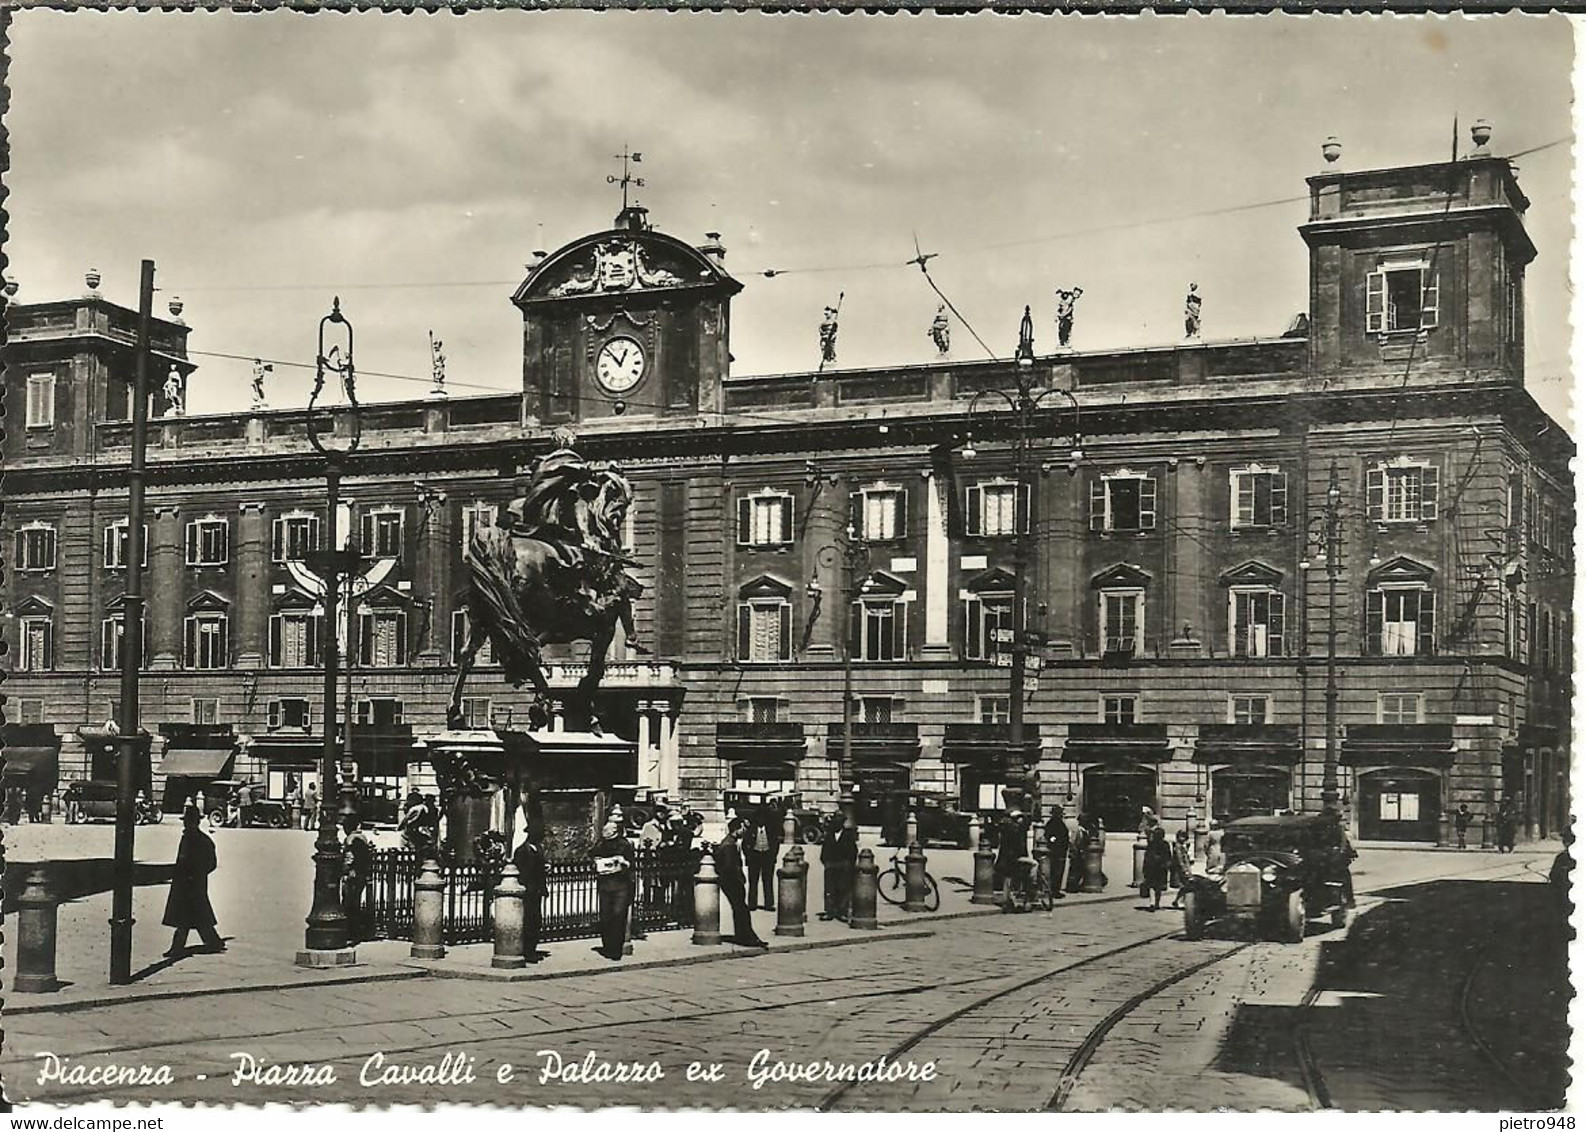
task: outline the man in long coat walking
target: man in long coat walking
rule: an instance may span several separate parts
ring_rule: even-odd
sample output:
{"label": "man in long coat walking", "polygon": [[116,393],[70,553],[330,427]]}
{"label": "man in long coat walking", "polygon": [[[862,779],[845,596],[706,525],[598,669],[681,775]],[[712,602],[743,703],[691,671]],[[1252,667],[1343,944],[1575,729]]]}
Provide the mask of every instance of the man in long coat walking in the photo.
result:
{"label": "man in long coat walking", "polygon": [[748,824],[744,819],[735,818],[728,824],[727,833],[714,847],[713,854],[721,896],[727,900],[731,910],[734,930],[729,940],[740,945],[763,948],[769,945],[754,932],[750,910],[746,897],[746,879],[738,843]]}
{"label": "man in long coat walking", "polygon": [[1049,879],[1053,898],[1062,898],[1066,895],[1064,881],[1065,870],[1068,866],[1071,843],[1070,834],[1062,805],[1055,805],[1045,828]]}
{"label": "man in long coat walking", "polygon": [[227,949],[216,929],[216,919],[208,894],[208,876],[217,868],[217,856],[213,840],[199,828],[202,814],[195,808],[187,808],[183,814],[183,833],[180,841],[168,898],[162,923],[174,929],[172,944],[166,955],[173,958],[186,953],[189,930],[197,929],[207,952],[221,952]]}

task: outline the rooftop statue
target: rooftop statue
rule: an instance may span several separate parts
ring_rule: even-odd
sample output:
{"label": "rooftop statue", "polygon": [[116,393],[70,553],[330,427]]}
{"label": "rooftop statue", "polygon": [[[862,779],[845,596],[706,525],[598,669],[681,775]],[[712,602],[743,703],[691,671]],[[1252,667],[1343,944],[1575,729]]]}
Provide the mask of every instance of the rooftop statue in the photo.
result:
{"label": "rooftop statue", "polygon": [[1200,336],[1201,328],[1201,316],[1202,298],[1198,293],[1198,284],[1191,283],[1185,299],[1185,338],[1196,338]]}
{"label": "rooftop statue", "polygon": [[541,659],[542,644],[590,641],[589,669],[567,707],[569,729],[599,729],[592,702],[604,672],[605,658],[620,621],[631,647],[645,653],[636,636],[632,604],[643,588],[625,569],[633,563],[623,550],[623,530],[633,495],[630,483],[613,469],[592,467],[575,449],[576,435],[561,427],[552,436],[557,447],[537,464],[524,495],[511,502],[495,526],[478,528],[467,551],[469,637],[459,662],[448,712],[449,727],[461,727],[463,689],[478,650],[488,639],[508,681],[518,687],[530,681],[538,693],[534,727],[549,723],[552,696]]}
{"label": "rooftop statue", "polygon": [[1072,334],[1075,309],[1078,299],[1083,295],[1083,288],[1075,287],[1071,289],[1058,289],[1055,293],[1057,299],[1056,316],[1059,348],[1067,348]]}
{"label": "rooftop statue", "polygon": [[944,357],[950,352],[950,324],[946,313],[945,304],[939,307],[929,329],[929,335],[936,347],[939,355]]}

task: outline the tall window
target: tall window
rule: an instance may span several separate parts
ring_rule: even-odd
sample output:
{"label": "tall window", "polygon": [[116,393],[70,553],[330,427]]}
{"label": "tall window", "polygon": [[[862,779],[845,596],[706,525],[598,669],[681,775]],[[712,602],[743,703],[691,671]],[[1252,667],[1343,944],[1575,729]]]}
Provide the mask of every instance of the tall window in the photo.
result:
{"label": "tall window", "polygon": [[906,510],[907,494],[902,488],[881,485],[850,494],[850,527],[866,541],[881,542],[901,540],[906,536]]}
{"label": "tall window", "polygon": [[750,697],[747,704],[746,711],[747,722],[758,724],[772,724],[780,721],[780,709],[781,703],[779,697]]}
{"label": "tall window", "polygon": [[1006,695],[983,695],[977,697],[977,717],[982,724],[1006,725],[1011,721],[1010,697]]}
{"label": "tall window", "polygon": [[973,595],[965,598],[965,659],[994,659],[998,653],[1012,653],[1013,609],[1013,595],[1009,593],[988,592]]}
{"label": "tall window", "polygon": [[268,705],[268,730],[291,729],[309,730],[311,724],[311,702],[305,698],[284,698],[270,701]]}
{"label": "tall window", "polygon": [[293,513],[276,518],[272,525],[272,560],[276,562],[302,561],[312,552],[319,549],[320,517],[309,513]]}
{"label": "tall window", "polygon": [[461,704],[463,728],[473,730],[488,729],[491,725],[491,701],[489,697],[463,697]]}
{"label": "tall window", "polygon": [[907,639],[907,602],[890,600],[867,600],[855,602],[851,608],[850,643],[852,659],[866,661],[889,661],[906,659]]}
{"label": "tall window", "polygon": [[213,725],[219,723],[219,700],[215,698],[193,698],[192,703],[192,723],[200,725]]}
{"label": "tall window", "polygon": [[1248,468],[1233,470],[1230,474],[1230,506],[1231,526],[1238,528],[1281,527],[1287,522],[1287,474],[1279,469],[1252,465]]}
{"label": "tall window", "polygon": [[32,374],[27,377],[26,428],[48,428],[53,426],[55,411],[55,376],[51,374]]}
{"label": "tall window", "polygon": [[19,648],[17,656],[17,672],[39,672],[53,669],[53,618],[46,616],[27,616],[19,619]]}
{"label": "tall window", "polygon": [[359,611],[359,664],[364,667],[379,668],[401,667],[407,663],[406,614],[403,610],[388,608],[366,608]]}
{"label": "tall window", "polygon": [[1378,693],[1378,718],[1380,723],[1403,724],[1412,724],[1421,722],[1423,717],[1423,698],[1421,694],[1391,693]]}
{"label": "tall window", "polygon": [[[126,568],[129,547],[130,523],[124,519],[111,522],[104,530],[103,544],[104,566],[111,569]],[[146,568],[148,563],[148,525],[142,525],[142,553],[140,566]]]}
{"label": "tall window", "polygon": [[226,613],[205,611],[188,617],[185,624],[184,668],[206,670],[224,669],[229,666],[228,631],[228,619]]}
{"label": "tall window", "polygon": [[[126,625],[124,613],[119,613],[106,617],[102,622],[102,628],[100,658],[100,667],[106,671],[119,671],[122,667]],[[149,646],[146,617],[142,624],[143,631],[141,635],[142,651],[141,666],[147,666]]]}
{"label": "tall window", "polygon": [[1284,655],[1284,615],[1285,599],[1282,593],[1267,589],[1232,589],[1229,598],[1230,655],[1242,657],[1267,657]]}
{"label": "tall window", "polygon": [[1434,625],[1435,599],[1431,590],[1420,587],[1384,587],[1367,591],[1367,654],[1383,656],[1431,655],[1435,650]]}
{"label": "tall window", "polygon": [[738,499],[738,521],[737,544],[741,546],[768,547],[782,546],[791,543],[793,530],[793,499],[790,494],[767,490]]}
{"label": "tall window", "polygon": [[57,538],[55,528],[51,525],[43,523],[32,523],[16,532],[16,570],[27,572],[39,572],[53,570],[56,565]]}
{"label": "tall window", "polygon": [[1421,523],[1436,520],[1438,513],[1439,468],[1428,464],[1401,460],[1372,466],[1367,472],[1367,516],[1371,521],[1388,523],[1407,522]]}
{"label": "tall window", "polygon": [[1028,533],[1030,528],[1030,486],[1009,480],[997,479],[973,485],[966,489],[965,534],[969,537],[1002,537]]}
{"label": "tall window", "polygon": [[466,552],[476,533],[489,528],[495,525],[498,505],[483,501],[476,501],[464,506],[461,513],[461,548]]}
{"label": "tall window", "polygon": [[1366,295],[1366,333],[1373,334],[1413,331],[1436,327],[1438,315],[1438,285],[1436,276],[1424,261],[1384,263],[1378,270],[1368,273]]}
{"label": "tall window", "polygon": [[1094,531],[1136,532],[1156,529],[1156,487],[1154,477],[1123,469],[1117,472],[1102,475],[1092,482],[1090,508],[1090,528]]}
{"label": "tall window", "polygon": [[285,668],[310,668],[320,665],[319,654],[323,620],[321,616],[306,610],[284,610],[272,615],[270,623],[269,652],[269,666]]}
{"label": "tall window", "polygon": [[394,509],[382,509],[365,512],[361,517],[361,550],[368,555],[381,558],[400,558],[402,553],[404,525],[404,516],[402,511]]}
{"label": "tall window", "polygon": [[[452,619],[452,656],[454,664],[460,659],[467,645],[471,628],[471,619],[467,609],[460,609],[453,612]],[[475,665],[490,665],[494,663],[492,645],[487,636],[475,656]]]}
{"label": "tall window", "polygon": [[211,517],[190,522],[186,528],[186,564],[190,566],[203,566],[224,565],[229,560],[229,522],[224,518]]}
{"label": "tall window", "polygon": [[403,700],[391,697],[374,697],[360,700],[357,706],[357,724],[364,726],[387,727],[400,726],[403,721]]}
{"label": "tall window", "polygon": [[1113,724],[1133,724],[1139,721],[1139,709],[1138,696],[1132,695],[1103,695],[1100,699],[1101,722]]}
{"label": "tall window", "polygon": [[1100,619],[1102,630],[1102,652],[1111,655],[1133,655],[1144,651],[1144,590],[1108,590],[1102,592],[1100,598]]}
{"label": "tall window", "polygon": [[1237,724],[1265,724],[1270,722],[1270,700],[1266,694],[1232,694],[1230,698],[1230,722]]}
{"label": "tall window", "polygon": [[853,707],[853,715],[856,722],[871,725],[883,725],[892,723],[894,702],[891,696],[866,696],[856,698]]}
{"label": "tall window", "polygon": [[791,605],[785,600],[755,600],[740,603],[738,611],[738,657],[741,662],[756,663],[770,663],[791,660]]}

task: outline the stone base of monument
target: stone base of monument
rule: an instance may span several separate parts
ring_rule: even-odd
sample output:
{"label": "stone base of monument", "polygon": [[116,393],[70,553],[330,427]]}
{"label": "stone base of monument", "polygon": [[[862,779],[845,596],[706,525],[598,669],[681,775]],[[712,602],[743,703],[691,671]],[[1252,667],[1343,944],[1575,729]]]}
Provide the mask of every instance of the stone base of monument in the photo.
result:
{"label": "stone base of monument", "polygon": [[304,949],[296,951],[295,966],[314,969],[328,969],[349,967],[361,965],[358,961],[355,948],[349,947],[341,949]]}

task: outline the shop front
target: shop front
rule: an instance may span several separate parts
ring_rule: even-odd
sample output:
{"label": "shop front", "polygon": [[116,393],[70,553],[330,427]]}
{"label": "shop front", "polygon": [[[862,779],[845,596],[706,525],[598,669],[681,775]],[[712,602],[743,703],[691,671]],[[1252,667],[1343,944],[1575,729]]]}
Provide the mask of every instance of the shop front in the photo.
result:
{"label": "shop front", "polygon": [[239,742],[230,725],[208,725],[168,723],[159,726],[165,740],[165,755],[155,771],[164,781],[161,808],[167,814],[179,814],[190,799],[198,799],[201,805],[207,788],[214,782],[231,779]]}
{"label": "shop front", "polygon": [[731,764],[720,802],[724,816],[745,808],[745,796],[761,798],[794,794],[799,791],[798,768],[807,753],[803,723],[730,721],[716,723],[716,757]]}
{"label": "shop front", "polygon": [[1144,807],[1160,812],[1158,765],[1171,759],[1165,724],[1071,723],[1061,760],[1071,768],[1079,768],[1081,788],[1078,803],[1079,814],[1099,817],[1107,831],[1132,831],[1138,828]]}
{"label": "shop front", "polygon": [[1202,795],[1210,794],[1212,819],[1224,822],[1244,817],[1268,815],[1293,808],[1293,768],[1299,763],[1303,750],[1298,725],[1266,724],[1201,724],[1193,759],[1203,777]]}
{"label": "shop front", "polygon": [[1019,756],[1014,759],[1010,739],[1010,728],[1007,724],[948,723],[944,731],[942,755],[944,761],[957,766],[959,808],[966,812],[988,815],[1006,808],[1008,785],[1016,785],[1021,791],[1029,788],[1032,774],[1042,755],[1039,724],[1024,723]]}
{"label": "shop front", "polygon": [[1444,775],[1455,758],[1453,727],[1440,724],[1374,724],[1349,726],[1341,751],[1340,764],[1355,768],[1359,838],[1369,840],[1436,843],[1445,802]]}
{"label": "shop front", "polygon": [[15,825],[25,813],[31,821],[47,820],[47,802],[54,794],[59,784],[59,756],[60,740],[50,724],[4,724],[3,768],[0,772],[0,784],[3,788],[3,816],[6,823]]}
{"label": "shop front", "polygon": [[839,765],[842,797],[853,800],[857,825],[887,825],[906,806],[911,784],[911,767],[918,760],[921,750],[917,723],[851,723],[851,730],[840,721],[828,723],[827,756]]}

